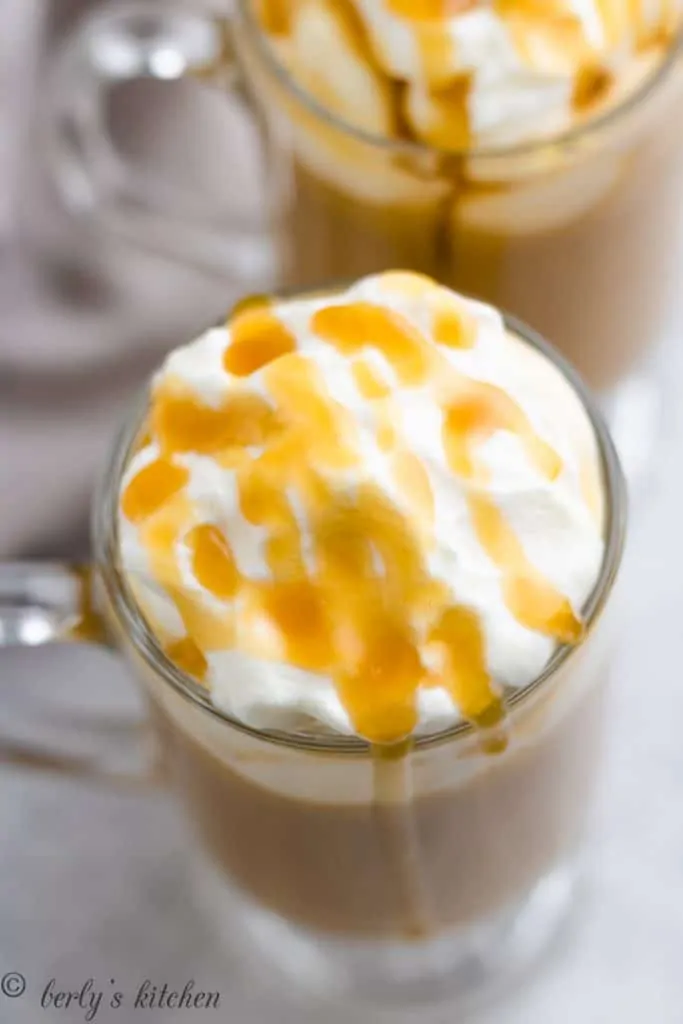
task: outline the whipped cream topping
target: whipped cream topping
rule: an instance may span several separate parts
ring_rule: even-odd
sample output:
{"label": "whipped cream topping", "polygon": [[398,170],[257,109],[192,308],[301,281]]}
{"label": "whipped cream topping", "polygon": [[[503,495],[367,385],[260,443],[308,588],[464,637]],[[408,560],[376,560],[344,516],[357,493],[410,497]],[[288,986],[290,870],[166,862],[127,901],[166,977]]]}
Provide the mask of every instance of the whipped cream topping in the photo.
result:
{"label": "whipped cream topping", "polygon": [[[300,0],[270,34],[293,76],[331,111],[356,126],[378,134],[395,136],[400,119],[418,140],[447,150],[465,150],[473,146],[506,146],[558,135],[597,108],[623,98],[622,78],[632,89],[650,72],[682,18],[683,0],[499,0],[425,4],[419,0]],[[398,94],[388,87],[400,82]],[[273,18],[263,23],[272,29]]]}
{"label": "whipped cream topping", "polygon": [[392,742],[414,732],[434,732],[464,717],[487,727],[500,719],[505,690],[526,685],[541,672],[558,644],[582,639],[581,609],[595,584],[603,559],[603,509],[599,461],[590,420],[576,394],[549,360],[507,332],[499,313],[412,273],[390,272],[361,280],[344,292],[243,307],[225,324],[170,354],[153,383],[147,431],[122,480],[119,521],[121,562],[143,612],[169,657],[208,688],[216,706],[255,728],[357,734],[375,742]]}

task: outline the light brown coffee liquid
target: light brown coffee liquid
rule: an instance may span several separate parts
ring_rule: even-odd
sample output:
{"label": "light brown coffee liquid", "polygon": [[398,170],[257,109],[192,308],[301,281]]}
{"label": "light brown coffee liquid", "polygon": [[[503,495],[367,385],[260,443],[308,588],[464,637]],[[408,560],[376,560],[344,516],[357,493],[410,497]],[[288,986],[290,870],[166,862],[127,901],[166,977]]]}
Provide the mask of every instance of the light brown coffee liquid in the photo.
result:
{"label": "light brown coffee liquid", "polygon": [[[326,766],[317,753],[278,751],[266,743],[252,747],[259,773],[254,775],[237,748],[232,753],[228,725],[223,740],[185,727],[187,701],[164,685],[164,700],[176,704],[172,717],[155,701],[171,781],[183,798],[205,846],[230,883],[249,899],[290,921],[324,935],[395,941],[427,934],[431,937],[475,922],[522,898],[546,872],[573,855],[583,831],[596,776],[603,724],[604,664],[589,657],[549,688],[547,700],[514,717],[514,739],[499,756],[482,757],[469,741],[442,744],[392,759],[384,746],[367,771],[374,772],[374,789],[364,799],[339,799],[339,763],[326,783]],[[343,772],[343,785],[351,788],[354,775],[365,791],[365,759],[350,758]],[[296,795],[301,774],[316,776],[315,796]],[[560,714],[555,701],[578,689],[576,696]],[[263,758],[272,759],[272,786],[263,772]]]}
{"label": "light brown coffee liquid", "polygon": [[[387,873],[392,881],[398,910],[397,917],[402,923],[404,936],[408,938],[423,938],[438,930],[438,916],[435,912],[426,859],[423,855],[419,830],[414,769],[414,741],[412,737],[401,742],[372,746],[373,792],[373,814],[385,860]],[[476,726],[480,750],[487,756],[494,757],[503,753],[508,746],[508,728],[504,702],[500,701],[494,720]]]}

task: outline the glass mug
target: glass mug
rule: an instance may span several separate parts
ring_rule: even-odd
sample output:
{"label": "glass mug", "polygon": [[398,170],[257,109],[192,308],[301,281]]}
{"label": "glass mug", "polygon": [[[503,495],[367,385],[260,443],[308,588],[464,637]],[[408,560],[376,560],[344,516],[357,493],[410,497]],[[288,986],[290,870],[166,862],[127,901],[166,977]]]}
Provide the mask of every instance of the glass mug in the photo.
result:
{"label": "glass mug", "polygon": [[[603,706],[614,610],[612,591],[618,575],[626,531],[625,489],[616,452],[596,406],[572,369],[538,336],[510,318],[507,329],[551,359],[574,387],[594,427],[605,496],[605,555],[600,575],[585,608],[586,638],[577,648],[561,647],[538,678],[506,699],[506,745],[486,743],[483,734],[464,722],[429,737],[417,738],[402,758],[381,758],[361,739],[256,730],[214,708],[208,692],[166,655],[147,626],[118,562],[117,513],[121,477],[145,430],[147,395],[124,426],[93,508],[93,565],[85,572],[58,565],[0,565],[0,644],[34,644],[67,639],[106,640],[126,655],[149,701],[152,731],[161,752],[162,776],[183,802],[197,840],[200,890],[219,931],[251,950],[256,966],[266,959],[291,980],[330,996],[419,1005],[446,996],[467,1003],[524,965],[546,944],[570,906],[603,731]],[[34,751],[0,736],[0,760],[78,771],[80,765]]]}
{"label": "glass mug", "polygon": [[[70,206],[86,209],[138,242],[236,274],[249,290],[262,290],[272,279],[303,288],[398,266],[422,272],[524,319],[555,343],[599,394],[629,478],[641,468],[655,439],[660,408],[656,353],[674,307],[681,236],[674,218],[683,194],[683,137],[675,128],[683,109],[681,38],[671,38],[660,62],[636,90],[607,113],[598,114],[561,137],[506,148],[445,152],[414,142],[377,137],[347,125],[303,90],[282,67],[260,26],[254,0],[241,0],[213,15],[141,1],[98,10],[72,39],[59,65],[50,100],[51,160]],[[251,224],[226,186],[227,212],[204,208],[201,195],[184,195],[138,172],[116,149],[104,124],[107,93],[115,84],[140,76],[171,80],[192,73],[246,100],[259,124],[266,178],[265,225]]]}

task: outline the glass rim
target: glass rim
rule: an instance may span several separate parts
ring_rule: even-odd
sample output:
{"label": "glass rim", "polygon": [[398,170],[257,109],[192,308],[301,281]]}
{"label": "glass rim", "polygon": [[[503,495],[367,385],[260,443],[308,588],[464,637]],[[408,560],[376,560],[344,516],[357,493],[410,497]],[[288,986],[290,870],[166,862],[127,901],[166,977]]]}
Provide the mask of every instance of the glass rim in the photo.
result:
{"label": "glass rim", "polygon": [[238,0],[237,8],[255,39],[260,54],[268,68],[296,101],[328,125],[364,144],[379,149],[407,156],[436,158],[447,162],[459,159],[499,159],[531,155],[545,148],[567,147],[621,120],[622,116],[639,106],[667,77],[679,54],[683,49],[683,27],[674,34],[664,57],[642,83],[614,106],[566,130],[524,142],[499,146],[472,146],[468,148],[450,150],[409,139],[392,138],[374,133],[353,125],[330,111],[314,95],[297,83],[287,69],[278,59],[258,21],[252,0]]}
{"label": "glass rim", "polygon": [[[371,743],[357,736],[330,735],[264,730],[250,726],[216,707],[208,690],[181,670],[165,653],[149,627],[119,566],[118,551],[118,501],[121,479],[143,428],[148,408],[148,385],[145,386],[124,423],[114,444],[93,509],[92,531],[95,563],[111,607],[127,638],[152,671],[181,696],[238,731],[274,745],[325,753],[368,755]],[[524,686],[504,695],[505,708],[510,712],[525,703],[555,675],[585,644],[607,601],[620,567],[626,532],[626,487],[615,446],[593,397],[571,364],[540,335],[513,316],[504,313],[505,327],[524,343],[529,345],[552,362],[576,392],[589,418],[596,440],[606,501],[605,516],[605,548],[601,568],[592,591],[582,609],[587,633],[578,646],[559,645],[540,674]],[[412,736],[414,749],[420,750],[473,735],[477,728],[464,719],[431,734]]]}

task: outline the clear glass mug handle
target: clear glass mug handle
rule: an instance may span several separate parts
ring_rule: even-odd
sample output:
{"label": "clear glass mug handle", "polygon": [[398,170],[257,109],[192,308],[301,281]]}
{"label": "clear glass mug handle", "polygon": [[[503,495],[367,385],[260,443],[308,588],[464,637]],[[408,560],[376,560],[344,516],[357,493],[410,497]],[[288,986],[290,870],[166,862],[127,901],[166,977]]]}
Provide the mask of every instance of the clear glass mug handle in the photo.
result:
{"label": "clear glass mug handle", "polygon": [[[0,563],[0,647],[25,647],[57,642],[79,642],[97,644],[114,649],[102,617],[96,607],[90,567],[52,563]],[[157,784],[161,778],[160,760],[145,726],[125,722],[126,737],[143,756],[144,763],[138,772],[112,765],[106,749],[97,757],[71,757],[27,743],[16,741],[0,732],[0,766],[8,764],[115,783],[124,786]],[[105,719],[102,724],[106,730],[111,724]]]}
{"label": "clear glass mug handle", "polygon": [[228,214],[202,202],[202,196],[165,183],[134,167],[117,148],[107,129],[106,114],[108,93],[119,84],[145,77],[167,81],[191,75],[221,87],[250,111],[231,52],[230,15],[194,9],[156,0],[134,0],[114,3],[94,11],[77,26],[56,59],[45,108],[48,159],[60,193],[70,210],[90,216],[140,246],[240,281],[246,289],[262,290],[276,278],[276,262],[266,210],[261,224],[242,211],[238,200]]}

